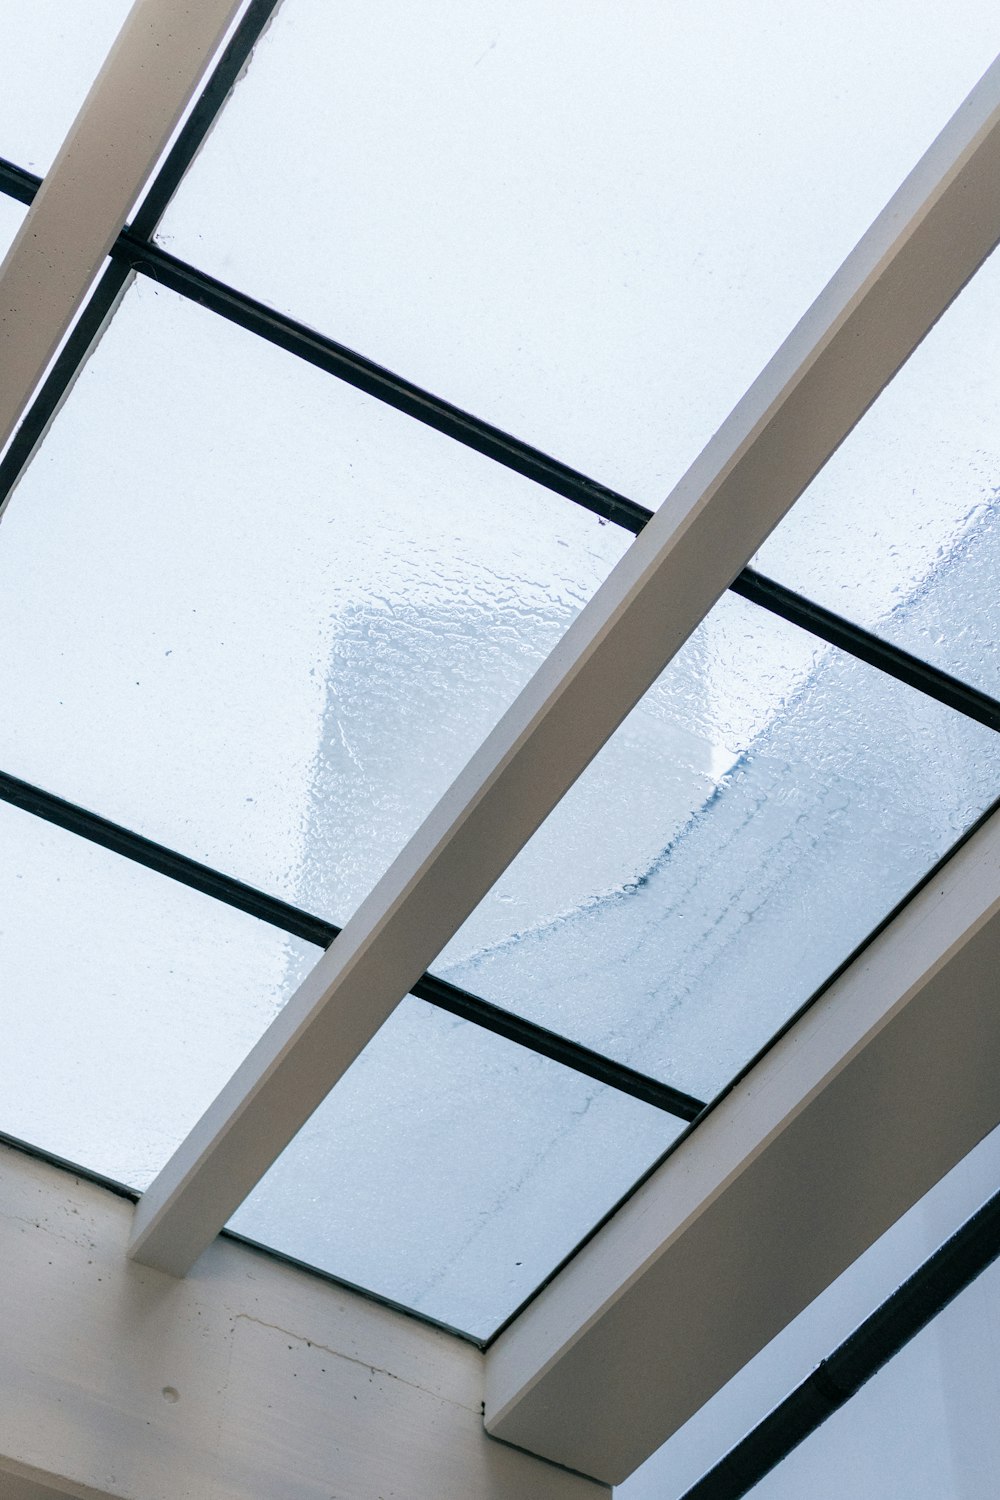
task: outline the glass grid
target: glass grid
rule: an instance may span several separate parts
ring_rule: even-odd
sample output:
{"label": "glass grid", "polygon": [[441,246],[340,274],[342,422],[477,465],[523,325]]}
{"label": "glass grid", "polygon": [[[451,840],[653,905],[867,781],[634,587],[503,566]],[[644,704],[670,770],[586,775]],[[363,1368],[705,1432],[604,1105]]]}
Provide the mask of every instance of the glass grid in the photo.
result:
{"label": "glass grid", "polygon": [[[300,328],[288,315],[272,314],[244,292],[211,284],[202,272],[165,254],[151,239],[158,214],[140,212],[143,237],[124,233],[115,252],[119,265],[127,261],[144,277],[157,280],[332,375],[343,379],[450,437],[632,532],[639,530],[648,514],[641,505],[525,443],[500,432],[481,418],[461,413],[400,377],[342,349],[332,338]],[[298,893],[252,890],[229,875],[197,865],[190,856],[172,852],[102,820],[108,808],[95,815],[63,802],[57,794],[14,781],[8,774],[0,779],[0,795],[37,815],[204,891],[277,927],[316,942],[334,934],[322,917],[285,906],[280,897]],[[1000,726],[1000,706],[985,694],[974,695],[928,663],[920,663],[919,682],[904,674],[902,655],[891,642],[867,641],[868,661],[875,651],[879,667],[954,709],[994,728]],[[766,597],[756,601],[830,640],[809,601],[790,595],[778,607]],[[952,832],[960,833],[987,801],[990,772],[988,768],[974,794],[959,788]],[[698,1095],[665,1091],[655,1099],[660,1108],[681,1119],[690,1119],[702,1105]],[[64,368],[38,399],[52,414],[75,377],[76,369]],[[614,1087],[644,1098],[635,1075],[612,1059],[603,1059]],[[593,1065],[576,1042],[556,1037],[563,1051],[558,1061],[585,1074]],[[491,1026],[480,996],[466,997],[467,1017],[503,1034],[501,1020]],[[553,1057],[552,1043],[539,1030],[533,1040],[530,1025],[521,1035],[522,1044]],[[19,476],[20,455],[6,469],[0,503]],[[195,130],[203,136],[215,115],[206,109]],[[160,196],[164,202],[171,170],[169,160],[162,173]],[[75,361],[82,366],[90,351],[81,341]],[[833,616],[837,628],[849,636],[852,626]],[[222,103],[225,91],[216,85],[215,109]],[[941,850],[936,846],[922,855],[925,864]],[[272,871],[244,871],[267,880]],[[742,591],[752,590],[752,577],[742,579]],[[189,161],[199,142],[188,139]],[[538,493],[539,517],[548,498]],[[706,1094],[719,1080],[705,1077]],[[710,774],[720,781],[720,766],[713,766]],[[667,1135],[678,1127],[662,1121]],[[645,1079],[655,1094],[657,1081]],[[439,986],[439,1001],[448,988]]]}

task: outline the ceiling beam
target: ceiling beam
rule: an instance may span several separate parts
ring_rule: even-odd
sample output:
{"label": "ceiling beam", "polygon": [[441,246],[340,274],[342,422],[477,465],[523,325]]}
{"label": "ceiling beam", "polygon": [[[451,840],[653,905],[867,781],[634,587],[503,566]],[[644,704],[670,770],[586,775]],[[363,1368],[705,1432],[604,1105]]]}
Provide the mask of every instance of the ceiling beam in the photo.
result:
{"label": "ceiling beam", "polygon": [[1000,1122],[1000,814],[995,814],[655,1172],[497,1341],[488,1355],[486,1421],[492,1435],[618,1485]]}
{"label": "ceiling beam", "polygon": [[136,0],[70,131],[41,185],[0,270],[0,450],[7,444],[131,210],[161,156],[241,3],[235,0]]}
{"label": "ceiling beam", "polygon": [[712,607],[1000,238],[1000,68],[988,72],[557,646],[145,1194],[137,1208],[131,1254],[141,1261],[182,1276],[206,1247]]}

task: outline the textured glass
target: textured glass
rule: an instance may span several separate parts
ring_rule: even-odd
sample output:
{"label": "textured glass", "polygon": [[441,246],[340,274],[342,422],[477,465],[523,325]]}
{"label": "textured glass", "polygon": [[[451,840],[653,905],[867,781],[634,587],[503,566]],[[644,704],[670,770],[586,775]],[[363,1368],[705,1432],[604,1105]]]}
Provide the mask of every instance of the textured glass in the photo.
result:
{"label": "textured glass", "polygon": [[714,1094],[781,1026],[1000,792],[1000,737],[733,596],[726,596],[432,967],[447,978],[705,1098]]}
{"label": "textured glass", "polygon": [[488,1336],[550,1272],[684,1128],[680,1121],[413,999],[405,1000],[235,1216],[229,1228],[477,1336]]}
{"label": "textured glass", "polygon": [[5,804],[0,806],[0,1130],[138,1189],[146,1186],[211,1102],[319,953],[276,930]]}
{"label": "textured glass", "polygon": [[994,255],[977,274],[815,480],[759,554],[754,566],[994,696],[1000,696],[1000,660],[996,648],[1000,619],[997,583],[1000,559],[1000,258]]}
{"label": "textured glass", "polygon": [[991,0],[925,0],[915,25],[911,0],[795,6],[784,0],[720,0],[712,6],[617,0],[473,0],[454,6],[431,0],[296,0],[284,5],[162,224],[166,247],[650,505],[658,504],[827,280],[1000,48],[1000,13]]}
{"label": "textured glass", "polygon": [[0,534],[0,635],[18,649],[0,654],[0,767],[342,923],[447,786],[629,542],[627,534],[214,316],[141,280],[127,296],[10,503]]}
{"label": "textured glass", "polygon": [[0,193],[0,261],[2,261],[14,239],[22,221],[26,210],[22,204]]}
{"label": "textured glass", "polygon": [[[928,1192],[643,1464],[615,1493],[615,1500],[678,1500],[796,1387],[992,1196],[1000,1179],[1000,1131],[995,1130]],[[1000,1335],[1000,1292],[995,1271],[981,1281],[984,1299],[972,1287],[962,1300],[976,1304],[977,1331],[963,1338],[936,1340],[940,1362],[917,1355],[932,1406],[908,1426],[915,1403],[881,1402],[875,1381],[868,1389],[878,1412],[874,1425],[858,1406],[860,1425],[828,1423],[754,1493],[758,1500],[796,1500],[815,1495],[821,1500],[866,1500],[886,1494],[899,1499],[979,1500],[1000,1493],[999,1484],[978,1483],[981,1455],[1000,1437],[995,1415],[1000,1393],[995,1384],[1000,1362],[988,1350]],[[962,1467],[935,1491],[922,1488],[923,1440],[916,1427],[929,1418],[932,1444],[959,1456]],[[951,1417],[958,1424],[945,1434],[940,1425],[941,1373]],[[915,1464],[904,1451],[891,1462],[876,1430],[883,1425],[894,1455],[913,1442]],[[857,1465],[848,1484],[835,1451],[842,1444],[849,1464]],[[939,1456],[927,1471],[940,1478]],[[984,1353],[993,1371],[983,1369]]]}
{"label": "textured glass", "polygon": [[4,77],[0,97],[0,155],[42,176],[48,170],[132,5],[132,0],[10,0],[4,0],[0,12],[0,53],[3,57]]}

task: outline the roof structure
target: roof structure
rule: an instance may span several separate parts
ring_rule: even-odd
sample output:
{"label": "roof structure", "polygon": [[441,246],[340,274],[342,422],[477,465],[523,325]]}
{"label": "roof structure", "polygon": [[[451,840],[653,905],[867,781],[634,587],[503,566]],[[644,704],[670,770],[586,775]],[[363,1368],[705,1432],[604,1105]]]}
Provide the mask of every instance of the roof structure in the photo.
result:
{"label": "roof structure", "polygon": [[[67,1199],[94,1222],[104,1276],[148,1289],[193,1277],[183,1322],[207,1284],[234,1313],[246,1265],[260,1265],[274,1306],[336,1296],[359,1346],[391,1345],[446,1385],[477,1479],[422,1470],[409,1493],[585,1495],[622,1482],[1000,1123],[996,1092],[1000,685],[995,658],[997,241],[1000,237],[1000,64],[975,82],[1000,39],[986,14],[950,50],[918,38],[886,90],[887,21],[689,16],[641,4],[624,28],[616,6],[472,6],[443,19],[434,7],[345,5],[110,0],[101,24],[42,93],[37,123],[18,96],[1,166],[0,612],[15,649],[0,663],[5,1132],[13,1193],[58,1204],[60,1167],[82,1176]],[[182,1480],[138,1457],[128,1480],[24,1444],[16,1422],[0,1453],[20,1496],[199,1493],[190,1431]],[[276,1482],[220,1443],[213,1496]],[[287,1494],[368,1494],[389,1480],[319,1476],[329,1454]],[[489,1436],[465,1430],[479,1380]],[[397,1420],[388,1397],[355,1446]],[[757,28],[754,70],[731,40]],[[719,69],[711,87],[690,66],[707,51]],[[103,48],[121,30],[73,121]]]}

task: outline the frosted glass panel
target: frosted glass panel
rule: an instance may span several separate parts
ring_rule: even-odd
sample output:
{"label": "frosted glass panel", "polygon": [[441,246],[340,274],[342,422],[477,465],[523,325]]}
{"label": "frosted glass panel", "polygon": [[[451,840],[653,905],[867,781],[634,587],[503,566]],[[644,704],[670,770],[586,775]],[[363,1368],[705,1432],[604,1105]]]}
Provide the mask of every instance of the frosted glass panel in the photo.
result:
{"label": "frosted glass panel", "polygon": [[684,1128],[681,1122],[413,999],[405,1000],[234,1217],[229,1228],[477,1336],[488,1336],[536,1287]]}
{"label": "frosted glass panel", "polygon": [[432,967],[447,978],[700,1096],[711,1097],[762,1046],[1000,792],[1000,737],[730,595],[724,599]]}
{"label": "frosted glass panel", "polygon": [[1000,619],[996,581],[1000,565],[1000,393],[1000,257],[992,257],[969,284],[823,470],[758,555],[755,566],[987,692],[1000,696],[1000,662],[996,648]]}
{"label": "frosted glass panel", "polygon": [[163,223],[161,241],[170,249],[652,506],[660,502],[1000,49],[1000,14],[990,0],[926,0],[915,25],[911,0],[795,6],[783,0],[724,0],[712,5],[610,0],[472,0],[468,3],[297,0],[283,6]]}
{"label": "frosted glass panel", "polygon": [[182,299],[140,281],[129,293],[17,491],[0,530],[0,633],[19,648],[0,656],[0,767],[342,923],[484,737],[629,542],[628,535]]}
{"label": "frosted glass panel", "polygon": [[25,207],[16,201],[0,193],[0,260],[1,262],[14,239],[26,211]]}
{"label": "frosted glass panel", "polygon": [[0,1130],[138,1189],[144,1189],[211,1102],[316,958],[318,950],[18,810],[0,806]]}
{"label": "frosted glass panel", "polygon": [[88,0],[84,3],[69,3],[65,0],[4,0],[0,20],[0,46],[4,67],[4,81],[0,96],[0,154],[39,175],[44,175],[69,129],[131,7],[131,0]]}

